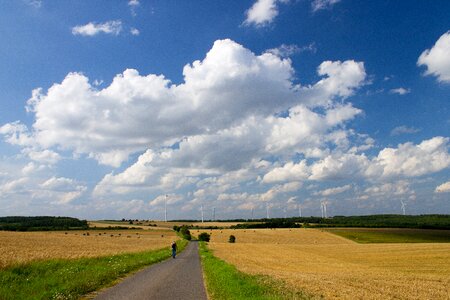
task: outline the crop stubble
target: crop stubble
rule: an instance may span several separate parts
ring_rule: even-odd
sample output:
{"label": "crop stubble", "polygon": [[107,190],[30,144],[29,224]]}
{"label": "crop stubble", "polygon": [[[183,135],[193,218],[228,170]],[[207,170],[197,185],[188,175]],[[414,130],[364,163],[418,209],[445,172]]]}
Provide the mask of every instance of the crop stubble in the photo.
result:
{"label": "crop stubble", "polygon": [[66,258],[95,257],[124,253],[145,251],[162,248],[170,245],[171,240],[178,239],[173,231],[138,230],[100,231],[97,230],[93,231],[82,231],[54,232],[16,232],[0,231],[0,269],[15,264],[19,264],[37,260],[41,260],[57,258]]}
{"label": "crop stubble", "polygon": [[[272,230],[268,229],[250,230],[213,230],[210,246],[216,256],[234,265],[240,270],[247,273],[268,275],[283,280],[293,287],[317,295],[321,295],[329,299],[450,299],[450,243],[432,244],[359,244],[320,230],[308,229],[282,229]],[[230,234],[236,235],[236,244],[226,243]]]}

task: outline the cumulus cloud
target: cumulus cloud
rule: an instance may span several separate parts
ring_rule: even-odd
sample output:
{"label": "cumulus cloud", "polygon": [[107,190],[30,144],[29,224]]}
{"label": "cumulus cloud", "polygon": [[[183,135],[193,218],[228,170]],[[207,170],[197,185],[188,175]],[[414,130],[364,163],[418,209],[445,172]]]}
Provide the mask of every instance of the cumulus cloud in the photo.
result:
{"label": "cumulus cloud", "polygon": [[448,83],[450,82],[450,30],[441,36],[437,41],[434,46],[430,49],[425,50],[420,56],[417,62],[418,66],[424,66],[428,69],[425,71],[425,75],[432,75],[437,77],[438,81]]}
{"label": "cumulus cloud", "polygon": [[402,95],[408,94],[412,91],[411,90],[407,88],[399,87],[400,88],[391,89],[390,92],[391,94],[395,94]]}
{"label": "cumulus cloud", "polygon": [[139,30],[135,28],[131,28],[130,31],[131,34],[135,36],[137,36],[141,33],[140,32]]}
{"label": "cumulus cloud", "polygon": [[443,193],[450,192],[450,181],[446,182],[436,187],[435,192],[436,193]]}
{"label": "cumulus cloud", "polygon": [[342,0],[313,0],[311,4],[311,7],[313,11],[314,12],[325,9],[329,9],[330,8],[334,5],[341,1]]}
{"label": "cumulus cloud", "polygon": [[[317,125],[319,134],[357,115],[361,111],[349,105],[333,105],[335,99],[350,97],[363,83],[366,76],[363,63],[354,61],[336,62],[326,61],[319,66],[318,74],[325,77],[315,84],[302,87],[293,83],[293,69],[289,60],[270,53],[256,55],[242,46],[230,40],[218,40],[204,59],[185,66],[183,71],[184,82],[176,86],[162,75],[141,75],[135,70],[129,69],[116,76],[110,85],[102,89],[90,83],[88,78],[80,73],[69,73],[61,83],[55,84],[45,92],[41,89],[36,89],[28,101],[27,110],[36,115],[32,133],[20,121],[1,126],[0,131],[9,143],[24,146],[34,144],[43,149],[55,148],[72,151],[76,154],[86,154],[104,164],[119,166],[131,153],[170,146],[188,136],[191,142],[182,144],[187,147],[210,146],[219,139],[241,138],[245,135],[258,145],[265,142],[252,139],[252,135],[263,132],[271,137],[267,147],[271,152],[276,150],[275,143],[281,140],[274,131],[276,126],[289,126],[300,132],[310,132],[308,123],[298,119],[309,116],[315,118],[311,108],[322,106],[328,107],[326,120],[327,126]],[[274,119],[269,116],[291,108],[290,120]],[[248,147],[243,147],[242,154],[249,155],[256,147],[248,143]],[[289,138],[289,145],[294,146],[304,134],[299,134],[297,138]]]}
{"label": "cumulus cloud", "polygon": [[118,35],[122,30],[122,22],[119,20],[113,20],[115,21],[110,21],[103,23],[99,23],[91,22],[87,24],[83,25],[78,25],[72,28],[72,35],[90,36],[94,36],[101,33],[109,34],[114,35]]}
{"label": "cumulus cloud", "polygon": [[246,19],[243,24],[250,26],[250,25],[259,26],[265,26],[273,22],[274,18],[278,15],[279,11],[278,10],[278,3],[284,3],[289,2],[286,0],[257,0],[252,6],[251,8],[246,11]]}
{"label": "cumulus cloud", "polygon": [[87,187],[79,183],[72,179],[61,177],[53,177],[40,184],[40,189],[35,192],[33,196],[36,198],[40,198],[47,197],[51,199],[55,199],[53,203],[62,204],[67,204],[78,198],[84,194],[87,190]]}
{"label": "cumulus cloud", "polygon": [[362,192],[360,198],[364,199],[373,198],[382,199],[384,200],[392,198],[400,198],[414,200],[415,198],[415,191],[411,187],[411,183],[405,180],[400,180],[390,183],[384,183],[379,185],[375,185],[367,188]]}
{"label": "cumulus cloud", "polygon": [[391,136],[394,136],[404,134],[413,134],[421,131],[419,129],[412,127],[408,127],[403,125],[401,126],[395,127],[391,132]]}
{"label": "cumulus cloud", "polygon": [[354,179],[362,177],[372,180],[396,178],[397,177],[411,177],[420,176],[437,172],[445,169],[450,166],[450,155],[448,151],[449,145],[448,146],[449,139],[442,137],[436,137],[424,141],[417,145],[410,143],[401,144],[396,148],[386,148],[379,152],[378,156],[371,159],[364,154],[346,153],[334,153],[324,158],[309,165],[303,160],[298,163],[287,162],[284,166],[275,168],[267,173],[264,177],[264,182],[279,182],[294,178],[298,180],[325,180]]}
{"label": "cumulus cloud", "polygon": [[316,195],[324,196],[324,197],[338,194],[342,193],[351,189],[353,187],[350,185],[347,185],[339,187],[331,188],[320,191],[313,193]]}
{"label": "cumulus cloud", "polygon": [[450,155],[448,151],[449,147],[449,138],[439,137],[435,137],[431,139],[422,141],[418,146],[411,143],[400,144],[397,148],[386,148],[381,151],[375,159],[373,159],[370,167],[367,171],[367,176],[376,176],[387,177],[402,176],[409,177],[420,176],[440,171],[450,166]]}

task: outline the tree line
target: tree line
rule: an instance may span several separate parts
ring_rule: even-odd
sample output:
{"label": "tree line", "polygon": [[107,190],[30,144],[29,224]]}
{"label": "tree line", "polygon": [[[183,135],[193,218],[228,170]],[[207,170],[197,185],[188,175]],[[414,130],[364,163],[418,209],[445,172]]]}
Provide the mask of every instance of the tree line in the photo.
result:
{"label": "tree line", "polygon": [[[443,215],[436,214],[432,215],[378,215],[356,216],[336,216],[328,218],[312,217],[303,217],[281,218],[250,220],[253,222],[237,224],[231,228],[241,228],[294,228],[302,226],[305,227],[353,227],[376,228],[406,228],[429,229],[450,229],[450,215]],[[254,222],[261,222],[259,223],[252,223]]]}
{"label": "tree line", "polygon": [[0,230],[17,231],[39,231],[62,230],[69,230],[73,229],[82,230],[88,229],[88,224],[86,220],[80,220],[76,218],[68,217],[39,216],[32,217],[17,216],[11,216],[7,217],[0,217]]}

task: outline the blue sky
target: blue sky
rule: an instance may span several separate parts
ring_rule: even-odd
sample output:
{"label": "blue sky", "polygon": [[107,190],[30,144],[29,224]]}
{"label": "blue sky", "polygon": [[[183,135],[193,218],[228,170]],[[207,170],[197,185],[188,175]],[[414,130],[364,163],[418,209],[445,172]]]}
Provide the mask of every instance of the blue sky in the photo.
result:
{"label": "blue sky", "polygon": [[402,202],[409,214],[450,213],[450,104],[450,3],[446,1],[257,0],[231,1],[76,1],[20,0],[0,2],[0,215],[66,215],[91,219],[116,218],[163,219],[166,200],[170,219],[199,218],[202,204],[208,219],[215,207],[217,218],[242,218],[266,216],[268,206],[270,216],[297,216],[322,215],[321,203],[326,203],[328,215],[354,215],[402,212]]}

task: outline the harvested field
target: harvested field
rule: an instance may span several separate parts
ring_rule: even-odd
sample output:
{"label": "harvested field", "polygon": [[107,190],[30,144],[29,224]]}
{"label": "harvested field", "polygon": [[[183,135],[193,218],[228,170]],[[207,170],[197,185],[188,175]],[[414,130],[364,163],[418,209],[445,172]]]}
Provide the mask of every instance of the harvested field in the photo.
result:
{"label": "harvested field", "polygon": [[[311,229],[257,229],[255,230],[213,230],[210,246],[216,256],[234,265],[240,270],[247,273],[268,275],[284,281],[295,289],[300,289],[318,296],[322,295],[327,299],[450,299],[450,243],[431,244],[359,244],[327,232]],[[226,242],[231,234],[236,236],[236,244]]]}
{"label": "harvested field", "polygon": [[171,241],[178,239],[174,232],[172,231],[114,230],[101,231],[97,230],[89,231],[68,231],[66,235],[65,232],[14,232],[0,231],[0,269],[18,263],[25,263],[30,261],[57,258],[74,258],[103,256],[122,253],[146,251],[149,250],[162,248],[170,245]]}

